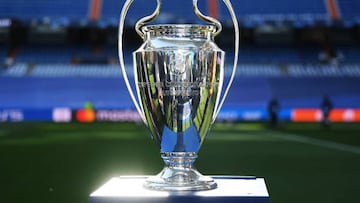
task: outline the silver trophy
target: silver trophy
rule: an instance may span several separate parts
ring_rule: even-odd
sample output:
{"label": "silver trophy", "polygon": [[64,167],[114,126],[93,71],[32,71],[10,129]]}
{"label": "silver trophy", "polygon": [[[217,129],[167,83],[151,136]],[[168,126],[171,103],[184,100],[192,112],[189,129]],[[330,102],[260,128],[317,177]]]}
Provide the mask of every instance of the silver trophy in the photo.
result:
{"label": "silver trophy", "polygon": [[161,0],[157,0],[157,6],[154,13],[139,20],[136,24],[135,28],[137,32],[143,39],[143,43],[140,48],[133,53],[134,73],[136,96],[128,79],[123,57],[123,31],[126,14],[133,0],[127,0],[124,5],[120,17],[118,46],[119,50],[119,58],[123,76],[128,90],[138,112],[150,131],[153,138],[160,148],[161,155],[165,163],[164,169],[158,175],[148,178],[143,185],[147,188],[155,190],[178,191],[186,191],[207,190],[216,188],[218,184],[210,177],[201,175],[194,166],[198,151],[209,133],[210,128],[219,113],[234,78],[237,64],[239,41],[239,32],[238,23],[231,4],[229,0],[223,0],[232,18],[235,31],[235,57],[231,76],[224,91],[222,92],[224,77],[224,59],[225,53],[214,42],[214,37],[220,33],[222,28],[219,21],[211,17],[203,15],[198,9],[197,0],[193,0],[193,9],[198,17],[209,24],[204,25],[192,24],[172,24],[146,25],[159,15],[161,7]]}

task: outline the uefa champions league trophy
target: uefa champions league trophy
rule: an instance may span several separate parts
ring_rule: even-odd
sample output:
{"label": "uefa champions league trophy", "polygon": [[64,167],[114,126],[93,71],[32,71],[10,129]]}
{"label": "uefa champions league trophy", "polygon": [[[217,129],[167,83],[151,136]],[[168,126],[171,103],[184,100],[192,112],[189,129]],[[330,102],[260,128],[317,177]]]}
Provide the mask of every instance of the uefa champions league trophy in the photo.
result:
{"label": "uefa champions league trophy", "polygon": [[126,0],[121,13],[119,25],[119,39],[118,43],[120,64],[125,82],[130,95],[143,121],[151,132],[152,137],[160,148],[161,155],[165,163],[164,169],[156,176],[152,176],[145,181],[144,186],[149,189],[171,191],[192,191],[213,189],[217,187],[216,182],[210,177],[201,175],[193,165],[197,157],[198,152],[219,112],[227,95],[235,74],[237,63],[239,43],[239,32],[238,23],[231,4],[229,0],[223,0],[232,18],[235,31],[235,55],[232,73],[226,88],[222,94],[224,75],[224,58],[225,54],[214,42],[214,37],[220,33],[222,28],[219,21],[211,17],[203,15],[198,9],[197,0],[193,0],[193,9],[198,17],[208,23],[207,25],[189,24],[173,24],[145,25],[153,20],[159,15],[161,7],[161,0],[157,0],[157,6],[154,13],[139,20],[136,24],[135,28],[137,32],[143,39],[143,43],[140,48],[133,53],[136,96],[128,79],[124,63],[122,46],[124,22],[127,12],[133,0]]}

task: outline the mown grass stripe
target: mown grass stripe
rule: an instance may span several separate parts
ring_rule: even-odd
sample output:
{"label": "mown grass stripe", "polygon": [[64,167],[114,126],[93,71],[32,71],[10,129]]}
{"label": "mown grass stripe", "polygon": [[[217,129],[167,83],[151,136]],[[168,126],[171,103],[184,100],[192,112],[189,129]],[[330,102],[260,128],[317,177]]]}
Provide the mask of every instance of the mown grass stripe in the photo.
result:
{"label": "mown grass stripe", "polygon": [[285,140],[303,143],[317,146],[330,149],[352,153],[360,155],[360,147],[353,146],[345,144],[335,142],[331,141],[322,140],[314,138],[307,137],[290,133],[269,131],[269,136],[280,138]]}

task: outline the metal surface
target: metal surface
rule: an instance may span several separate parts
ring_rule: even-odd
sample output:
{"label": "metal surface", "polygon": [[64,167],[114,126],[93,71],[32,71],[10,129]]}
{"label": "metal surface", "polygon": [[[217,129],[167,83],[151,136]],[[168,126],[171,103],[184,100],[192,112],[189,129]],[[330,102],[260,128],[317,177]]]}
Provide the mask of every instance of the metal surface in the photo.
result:
{"label": "metal surface", "polygon": [[146,34],[144,44],[134,54],[136,85],[141,102],[142,110],[152,135],[155,140],[161,147],[161,152],[197,152],[205,138],[212,124],[213,114],[220,98],[220,92],[223,82],[224,52],[215,45],[212,40],[213,34],[215,30],[214,26],[191,25],[155,25],[142,28]]}
{"label": "metal surface", "polygon": [[[123,60],[122,43],[124,20],[128,9],[133,1],[127,0],[122,10],[119,27],[119,58],[125,82],[135,106],[144,122],[151,132],[152,137],[159,146],[165,162],[165,168],[159,175],[146,181],[145,186],[150,189],[179,191],[186,190],[206,190],[216,188],[216,183],[209,177],[202,176],[194,167],[193,163],[201,146],[208,134],[211,126],[220,110],[231,85],[236,71],[239,37],[238,27],[235,14],[229,1],[223,0],[228,8],[233,19],[235,31],[235,57],[232,75],[223,94],[221,96],[224,79],[224,60],[225,54],[214,42],[214,38],[221,30],[221,24],[216,19],[202,14],[198,9],[197,0],[193,0],[193,8],[196,15],[212,25],[177,24],[153,25],[144,25],[158,16],[161,8],[161,0],[157,0],[158,5],[153,14],[140,19],[135,28],[144,41],[140,48],[133,53],[135,83],[137,100],[128,79]],[[191,160],[191,164],[184,164],[184,160]]]}
{"label": "metal surface", "polygon": [[219,101],[223,81],[224,61],[224,52],[217,47],[213,40],[213,35],[216,29],[213,25],[155,25],[142,27],[145,34],[144,43],[134,54],[135,77],[137,92],[141,101],[141,107],[152,136],[161,148],[161,152],[166,154],[167,160],[173,160],[170,167],[167,163],[165,169],[157,176],[146,181],[145,186],[152,189],[161,190],[201,190],[212,189],[217,186],[212,179],[203,176],[195,170],[192,164],[183,164],[184,156],[192,157],[195,162],[196,154],[207,135],[211,126],[215,109]]}

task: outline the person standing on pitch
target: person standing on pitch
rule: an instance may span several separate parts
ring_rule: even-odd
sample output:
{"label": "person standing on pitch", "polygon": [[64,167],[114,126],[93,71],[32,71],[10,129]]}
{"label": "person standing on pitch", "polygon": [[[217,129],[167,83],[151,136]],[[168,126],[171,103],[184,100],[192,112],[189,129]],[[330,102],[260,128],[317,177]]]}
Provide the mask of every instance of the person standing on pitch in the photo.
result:
{"label": "person standing on pitch", "polygon": [[331,101],[327,95],[323,96],[323,99],[321,104],[322,118],[322,124],[324,127],[328,127],[330,123],[329,116],[331,112],[332,108],[333,110],[333,105]]}
{"label": "person standing on pitch", "polygon": [[275,98],[271,99],[271,100],[268,105],[268,109],[269,121],[270,127],[277,127],[278,123],[278,118],[279,104],[278,100]]}

